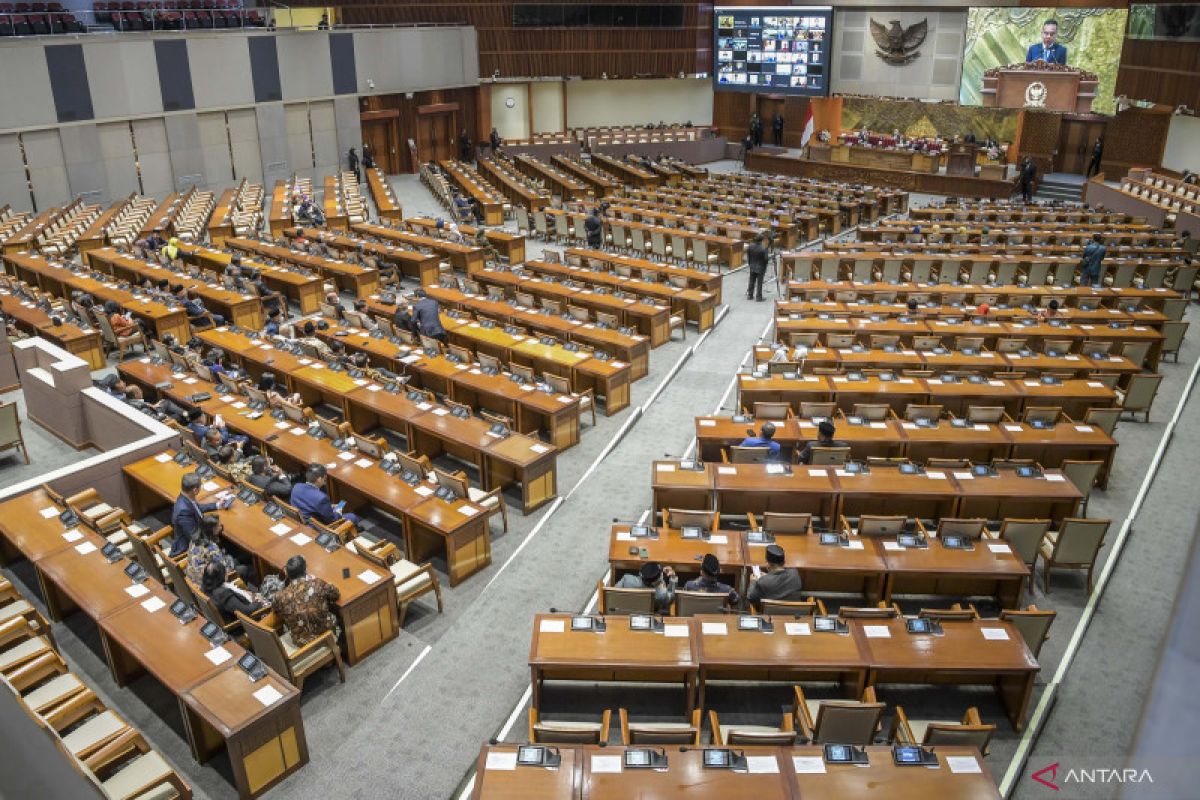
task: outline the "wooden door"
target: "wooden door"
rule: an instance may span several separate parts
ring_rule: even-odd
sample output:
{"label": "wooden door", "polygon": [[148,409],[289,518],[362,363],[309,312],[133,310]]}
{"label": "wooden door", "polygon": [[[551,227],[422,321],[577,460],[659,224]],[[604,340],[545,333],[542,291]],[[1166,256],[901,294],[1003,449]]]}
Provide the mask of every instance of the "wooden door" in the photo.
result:
{"label": "wooden door", "polygon": [[377,166],[387,174],[397,174],[400,170],[400,161],[396,146],[395,120],[373,120],[368,122],[364,122],[362,126],[364,141],[370,148]]}
{"label": "wooden door", "polygon": [[1104,134],[1106,123],[1102,120],[1062,118],[1058,147],[1054,162],[1055,171],[1069,173],[1082,174],[1086,171],[1096,139]]}
{"label": "wooden door", "polygon": [[444,113],[422,114],[418,119],[418,136],[417,141],[418,151],[423,162],[457,158],[456,135],[454,128],[455,116],[452,112]]}

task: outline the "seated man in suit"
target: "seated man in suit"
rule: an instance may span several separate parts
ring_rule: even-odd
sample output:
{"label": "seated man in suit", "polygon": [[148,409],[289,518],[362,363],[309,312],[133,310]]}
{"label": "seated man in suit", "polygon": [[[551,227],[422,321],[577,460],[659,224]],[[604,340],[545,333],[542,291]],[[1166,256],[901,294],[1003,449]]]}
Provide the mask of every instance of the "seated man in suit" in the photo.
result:
{"label": "seated man in suit", "polygon": [[818,424],[818,441],[806,443],[799,456],[799,463],[807,464],[811,462],[813,447],[827,448],[847,446],[845,442],[833,438],[836,432],[834,424],[828,420],[824,420]]}
{"label": "seated man in suit", "polygon": [[269,462],[265,456],[257,455],[249,459],[250,470],[245,479],[247,483],[263,492],[267,497],[276,497],[286,501],[290,500],[293,489],[292,481],[288,477],[280,468]]}
{"label": "seated man in suit", "polygon": [[719,580],[720,566],[718,558],[712,552],[704,555],[701,564],[701,572],[700,576],[686,583],[684,589],[688,591],[707,592],[727,595],[730,606],[735,606],[738,601],[738,593],[729,585]]}
{"label": "seated man in suit", "polygon": [[795,601],[801,599],[802,583],[797,569],[785,567],[785,551],[780,545],[773,544],[766,547],[766,570],[762,570],[756,565],[752,566],[753,576],[747,596],[751,603],[756,606],[763,600],[772,600]]}
{"label": "seated man in suit", "polygon": [[1054,64],[1067,65],[1067,48],[1057,42],[1058,30],[1058,20],[1051,19],[1044,22],[1042,28],[1042,43],[1032,45],[1028,48],[1026,62],[1042,61],[1048,64]]}
{"label": "seated man in suit", "polygon": [[654,589],[654,609],[656,613],[665,614],[670,613],[671,606],[674,600],[678,579],[674,571],[671,567],[664,568],[656,562],[648,562],[641,565],[639,573],[625,575],[615,584],[615,588]]}
{"label": "seated man in suit", "polygon": [[776,431],[776,426],[770,422],[764,422],[761,428],[760,435],[755,435],[754,429],[747,429],[747,437],[740,442],[739,447],[764,447],[769,449],[769,459],[775,459],[779,457],[781,448],[780,444],[772,439]]}
{"label": "seated man in suit", "polygon": [[185,474],[181,480],[181,491],[172,509],[171,524],[174,532],[169,554],[174,559],[187,551],[193,538],[201,525],[205,514],[214,512],[220,508],[228,508],[234,499],[231,495],[219,504],[213,503],[200,503],[196,500],[203,481],[195,472]]}
{"label": "seated man in suit", "polygon": [[326,525],[331,525],[343,519],[347,519],[357,527],[360,521],[356,515],[342,512],[344,501],[334,506],[325,490],[327,479],[327,471],[325,465],[313,463],[306,469],[306,481],[293,487],[289,502],[301,513],[304,520],[314,518]]}

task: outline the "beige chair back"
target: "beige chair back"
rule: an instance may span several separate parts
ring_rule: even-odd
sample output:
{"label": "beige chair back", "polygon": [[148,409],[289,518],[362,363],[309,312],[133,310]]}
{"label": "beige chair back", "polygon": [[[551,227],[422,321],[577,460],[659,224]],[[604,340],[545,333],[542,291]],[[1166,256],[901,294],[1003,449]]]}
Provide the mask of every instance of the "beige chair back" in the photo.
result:
{"label": "beige chair back", "polygon": [[1083,494],[1085,503],[1095,485],[1098,474],[1103,465],[1103,461],[1087,461],[1066,459],[1062,463],[1061,468],[1063,473],[1076,487]]}
{"label": "beige chair back", "polygon": [[654,723],[632,723],[627,726],[627,745],[691,745],[697,742],[698,731],[693,727],[680,724],[668,724],[658,725]]}
{"label": "beige chair back", "polygon": [[22,443],[17,405],[14,401],[0,404],[0,450],[6,449]]}
{"label": "beige chair back", "polygon": [[533,726],[533,741],[538,744],[572,744],[595,745],[600,744],[600,739],[602,735],[602,728],[597,725],[584,725],[574,726],[539,722]]}
{"label": "beige chair back", "polygon": [[1123,401],[1123,410],[1127,412],[1135,411],[1140,412],[1148,412],[1157,392],[1162,379],[1162,375],[1156,374],[1137,374],[1130,376],[1130,381]]}
{"label": "beige chair back", "polygon": [[1005,408],[1002,406],[980,406],[972,405],[967,407],[967,421],[972,424],[996,424],[1001,421],[1005,413]]}
{"label": "beige chair back", "polygon": [[886,420],[890,407],[886,404],[874,404],[856,403],[853,408],[853,414],[869,421],[879,421]]}
{"label": "beige chair back", "polygon": [[1024,413],[1023,420],[1027,423],[1035,423],[1056,424],[1062,412],[1061,407],[1054,406],[1052,407],[1028,407]]}
{"label": "beige chair back", "polygon": [[1067,565],[1077,564],[1088,565],[1094,563],[1096,556],[1112,521],[1105,519],[1068,518],[1062,521],[1053,549],[1053,559],[1056,564]]}
{"label": "beige chair back", "polygon": [[730,463],[741,464],[763,463],[767,461],[770,454],[770,448],[763,446],[743,446],[733,445],[728,448]]}
{"label": "beige chair back", "polygon": [[183,569],[172,558],[164,557],[163,563],[171,583],[171,588],[180,599],[189,604],[199,607],[199,603],[192,593],[189,583],[186,579]]}
{"label": "beige chair back", "polygon": [[985,753],[997,726],[991,724],[971,725],[936,722],[928,725],[925,732],[922,744],[930,746],[953,746],[974,747],[981,753]]}
{"label": "beige chair back", "polygon": [[681,617],[688,617],[700,614],[720,614],[726,609],[727,595],[711,592],[680,590],[675,593],[675,615]]}
{"label": "beige chair back", "polygon": [[754,746],[787,747],[795,744],[797,735],[796,731],[788,731],[782,730],[774,731],[742,730],[734,728],[728,731],[724,737],[726,746]]}
{"label": "beige chair back", "polygon": [[268,666],[279,674],[291,680],[291,666],[279,636],[273,628],[265,622],[261,622],[238,612],[237,616],[250,642],[250,649]]}
{"label": "beige chair back", "polygon": [[1021,634],[1025,642],[1035,659],[1039,657],[1040,651],[1048,636],[1049,631],[1058,613],[1052,610],[1040,610],[1033,607],[1026,610],[1002,610],[999,619],[1010,622]]}
{"label": "beige chair back", "polygon": [[960,536],[974,541],[981,538],[987,526],[987,518],[974,518],[970,519],[960,518],[940,518],[937,528],[937,534],[939,538],[945,536]]}
{"label": "beige chair back", "polygon": [[847,701],[826,701],[819,704],[814,722],[813,740],[815,744],[833,743],[865,746],[872,743],[881,717],[885,707],[885,703],[866,703]]}
{"label": "beige chair back", "polygon": [[908,520],[906,516],[897,515],[893,516],[871,515],[863,515],[859,518],[857,534],[861,536],[895,536],[904,531]]}
{"label": "beige chair back", "polygon": [[760,611],[767,615],[779,615],[797,617],[809,617],[814,616],[821,610],[816,601],[791,601],[768,599],[762,599],[759,604]]}
{"label": "beige chair back", "polygon": [[761,420],[786,420],[791,414],[791,407],[789,403],[785,402],[755,402],[753,408],[753,413],[755,418]]}
{"label": "beige chair back", "polygon": [[647,614],[654,612],[654,589],[630,589],[605,586],[602,590],[603,609],[605,614],[612,615]]}
{"label": "beige chair back", "polygon": [[812,513],[793,513],[771,512],[763,513],[762,524],[764,529],[773,534],[806,534],[810,531],[812,524]]}
{"label": "beige chair back", "polygon": [[705,510],[677,509],[672,508],[667,510],[665,522],[666,526],[672,528],[680,528],[686,525],[698,526],[706,530],[715,530],[717,526],[716,511]]}
{"label": "beige chair back", "polygon": [[925,405],[927,404],[913,404],[909,403],[905,410],[905,419],[909,421],[915,421],[921,419],[938,420],[942,415],[944,411],[944,407],[939,404]]}
{"label": "beige chair back", "polygon": [[126,530],[127,539],[130,543],[135,561],[161,584],[166,584],[162,569],[158,564],[150,547],[140,534]]}
{"label": "beige chair back", "polygon": [[821,447],[817,446],[810,449],[810,464],[816,466],[836,466],[845,464],[849,460],[851,448],[849,446],[835,447]]}
{"label": "beige chair back", "polygon": [[828,419],[833,417],[836,409],[836,403],[832,402],[802,401],[800,404],[800,416],[805,419],[820,418]]}
{"label": "beige chair back", "polygon": [[1051,522],[1047,519],[1004,519],[999,534],[1001,539],[1009,544],[1017,556],[1028,566],[1033,567],[1038,551]]}

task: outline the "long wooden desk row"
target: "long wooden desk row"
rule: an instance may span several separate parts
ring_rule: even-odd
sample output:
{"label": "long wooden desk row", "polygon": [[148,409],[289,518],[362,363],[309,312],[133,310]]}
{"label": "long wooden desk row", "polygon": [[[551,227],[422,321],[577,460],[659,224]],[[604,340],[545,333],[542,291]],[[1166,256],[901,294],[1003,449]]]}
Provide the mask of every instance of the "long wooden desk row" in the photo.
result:
{"label": "long wooden desk row", "polygon": [[[883,602],[890,604],[896,595],[994,596],[1002,608],[1017,608],[1029,570],[1007,542],[983,537],[969,549],[943,547],[932,533],[927,547],[903,547],[896,537],[850,536],[841,544],[825,545],[817,534],[776,534],[773,541],[785,551],[785,566],[800,571],[805,595],[826,592],[847,593],[863,597],[867,605]],[[679,529],[656,527],[651,537],[632,537],[629,525],[613,525],[609,535],[609,560],[614,585],[625,573],[636,574],[643,564],[652,562],[671,567],[683,582],[700,575],[700,563],[706,554],[715,555],[721,566],[720,576],[737,589],[748,587],[751,567],[765,565],[765,544],[750,543],[747,531],[722,528],[709,532],[707,539],[683,538]],[[631,554],[630,547],[637,547],[638,555]]]}
{"label": "long wooden desk row", "polygon": [[[520,264],[525,260],[526,240],[524,235],[511,233],[500,229],[489,229],[462,224],[458,228],[463,236],[474,239],[479,230],[484,230],[485,237],[498,253],[508,259],[510,264]],[[448,232],[445,228],[438,229],[438,220],[426,217],[404,219],[404,224],[414,231],[441,238]]]}
{"label": "long wooden desk row", "polygon": [[331,259],[244,237],[230,237],[223,245],[228,249],[297,265],[317,274],[335,283],[339,290],[348,291],[358,298],[379,290],[379,270],[344,261]]}
{"label": "long wooden desk row", "polygon": [[549,193],[529,185],[523,178],[509,170],[506,166],[492,159],[480,157],[476,162],[479,172],[490,184],[513,203],[531,210],[536,209],[549,204],[551,199]]}
{"label": "long wooden desk row", "polygon": [[[1073,258],[1077,264],[1083,248],[1079,245],[1010,242],[1002,244],[991,241],[935,241],[923,236],[909,234],[908,240],[883,238],[877,241],[860,240],[825,243],[826,249],[843,252],[891,250],[905,250],[910,256],[914,254],[935,257],[957,256],[965,258],[981,255],[1031,256],[1039,260],[1058,258]],[[1183,259],[1185,252],[1173,245],[1160,246],[1146,245],[1108,245],[1104,263],[1118,262],[1123,258],[1136,259],[1139,263],[1158,259],[1174,264]]]}
{"label": "long wooden desk row", "polygon": [[710,174],[708,180],[711,184],[736,187],[742,190],[784,190],[814,192],[824,196],[855,201],[868,210],[873,206],[878,207],[878,213],[868,211],[864,216],[869,219],[908,211],[909,192],[884,186],[862,186],[811,178],[802,178],[779,175],[739,174],[726,173],[722,174]]}
{"label": "long wooden desk row", "polygon": [[[572,319],[546,314],[463,292],[457,288],[429,287],[426,291],[446,309],[462,309],[480,316],[479,322],[443,314],[442,319],[451,341],[509,362],[518,363],[567,377],[576,393],[592,387],[605,400],[606,413],[613,414],[629,405],[629,383],[648,374],[649,338],[636,334],[630,335]],[[610,357],[605,361],[590,352],[568,349],[558,341],[546,344],[537,337],[544,333],[564,342],[580,342]],[[393,315],[397,307],[374,296],[367,301],[372,314]],[[537,333],[530,337],[526,327]]]}
{"label": "long wooden desk row", "polygon": [[668,762],[662,769],[630,769],[623,766],[627,746],[563,746],[555,748],[562,762],[554,768],[518,764],[519,744],[484,745],[477,761],[472,800],[624,800],[635,797],[648,798],[672,797],[684,793],[695,800],[842,800],[884,790],[895,800],[941,797],[963,800],[999,800],[1000,796],[984,760],[974,748],[938,746],[937,765],[923,768],[896,765],[889,746],[867,747],[868,765],[825,764],[823,746],[786,748],[742,747],[733,748],[747,759],[747,770],[712,769],[705,766],[703,748],[669,746],[661,749]]}
{"label": "long wooden desk row", "polygon": [[167,609],[176,598],[154,579],[134,585],[122,570],[129,564],[124,558],[110,564],[100,551],[107,541],[85,527],[66,530],[58,518],[61,508],[40,488],[0,504],[0,533],[9,556],[18,554],[32,562],[50,614],[58,622],[77,608],[98,626],[106,660],[117,686],[127,686],[142,673],[149,673],[177,698],[179,712],[194,759],[204,764],[224,746],[229,755],[234,781],[241,798],[257,797],[309,761],[300,707],[300,691],[268,668],[268,677],[254,684],[236,664],[245,651],[234,640],[215,648],[199,632],[205,621],[201,616],[183,625]]}
{"label": "long wooden desk row", "polygon": [[1082,419],[1088,408],[1116,406],[1116,392],[1098,381],[1070,380],[1047,384],[1035,379],[985,379],[977,382],[936,378],[916,378],[899,376],[889,381],[877,376],[865,376],[858,381],[843,375],[760,375],[740,374],[737,379],[740,406],[750,409],[757,402],[787,402],[798,412],[802,401],[833,402],[840,409],[849,414],[857,403],[885,403],[902,416],[908,404],[935,404],[958,416],[965,416],[970,405],[1003,406],[1008,414],[1016,419],[1027,407],[1058,406],[1073,419]]}
{"label": "long wooden desk row", "polygon": [[[358,223],[351,228],[354,233],[408,246],[406,249],[415,249],[430,250],[449,262],[456,269],[467,273],[471,273],[483,268],[486,264],[484,248],[473,245],[462,244],[381,225],[369,223]],[[307,238],[312,238],[317,232],[310,229],[301,229],[300,233]]]}
{"label": "long wooden desk row", "polygon": [[[1114,230],[1105,225],[1084,225],[1077,231],[1075,226],[1065,230],[1057,223],[1028,223],[1013,231],[997,230],[973,222],[970,227],[963,225],[946,226],[951,230],[944,231],[936,230],[939,226],[932,226],[935,230],[922,230],[921,234],[928,240],[933,236],[951,237],[982,236],[985,232],[999,243],[1016,242],[1036,245],[1080,247],[1092,240],[1093,234],[1100,233],[1106,244],[1123,247],[1170,248],[1175,239],[1174,233],[1141,232]],[[868,242],[879,241],[884,234],[905,235],[912,233],[914,227],[907,221],[889,221],[870,226],[860,226],[858,232],[860,241]]]}
{"label": "long wooden desk row", "polygon": [[164,335],[171,334],[178,341],[187,341],[190,337],[190,327],[186,313],[181,305],[167,305],[147,298],[138,290],[121,288],[106,275],[103,280],[88,276],[84,268],[74,264],[70,267],[51,262],[39,255],[24,253],[9,253],[4,256],[6,265],[18,278],[58,297],[69,298],[73,289],[85,292],[101,303],[112,300],[130,314],[144,323],[157,339],[162,340]]}
{"label": "long wooden desk row", "polygon": [[[644,235],[645,253],[653,252],[653,235],[663,236],[664,247],[670,245],[675,238],[681,238],[694,252],[698,241],[718,256],[718,262],[733,270],[743,264],[745,244],[741,239],[695,231],[684,228],[670,227],[628,220],[604,219],[605,230],[615,234],[614,226],[629,230],[640,230]],[[582,228],[583,216],[581,212],[571,212],[561,209],[543,208],[548,218],[565,217],[574,238],[586,243],[586,233]],[[618,242],[617,247],[623,247],[625,242]]]}
{"label": "long wooden desk row", "polygon": [[[517,432],[504,437],[490,433],[490,424],[479,418],[460,419],[449,414],[446,408],[383,390],[378,383],[349,377],[345,372],[333,372],[322,364],[233,333],[219,330],[201,332],[205,343],[221,347],[256,380],[264,371],[273,371],[308,405],[327,403],[339,409],[355,431],[370,431],[382,425],[403,434],[410,449],[433,458],[446,451],[478,467],[481,485],[488,489],[514,486],[520,491],[524,514],[550,501],[556,494],[556,447]],[[280,435],[280,428],[272,418],[247,417],[244,401],[197,377],[176,378],[170,367],[153,365],[147,358],[121,363],[119,372],[154,395],[161,393],[185,407],[198,406],[211,415],[222,414],[231,426],[242,426],[243,432],[276,449],[295,442]],[[569,436],[573,408],[565,408],[553,416],[545,409],[549,424],[559,428],[559,435]],[[346,457],[331,451],[328,458],[306,460],[301,452],[287,453],[299,467],[312,462],[333,463]],[[394,499],[386,492],[378,495],[360,494],[360,501],[387,505]],[[433,529],[448,534],[455,530],[434,523]],[[449,522],[461,522],[473,516],[469,512]],[[192,399],[196,394],[208,394],[209,398],[199,402]],[[428,517],[419,517],[417,524],[428,524]],[[399,509],[397,516],[408,510],[406,506]],[[330,475],[336,484],[340,476]]]}
{"label": "long wooden desk row", "polygon": [[361,237],[354,235],[306,228],[302,229],[287,229],[286,235],[294,238],[298,236],[313,241],[319,241],[333,250],[345,254],[361,254],[392,266],[400,273],[416,279],[422,286],[437,283],[440,269],[438,256],[433,253],[414,248],[393,245],[382,242],[371,236]]}
{"label": "long wooden desk row", "polygon": [[182,285],[199,296],[210,310],[218,313],[233,324],[258,329],[262,327],[264,320],[261,300],[256,296],[233,291],[214,284],[206,283],[195,278],[121,252],[110,246],[91,250],[85,254],[84,259],[91,268],[110,274],[117,279],[139,284],[146,280],[157,282],[165,280],[172,285]]}
{"label": "long wooden desk row", "polygon": [[1004,223],[1053,222],[1069,225],[1079,223],[1122,225],[1146,225],[1145,221],[1121,212],[1101,211],[1092,209],[1050,208],[1028,208],[1017,205],[964,203],[945,205],[935,203],[924,207],[911,209],[909,215],[911,219],[958,221],[983,221]]}
{"label": "long wooden desk row", "polygon": [[623,183],[639,188],[659,185],[664,182],[663,176],[649,171],[604,153],[593,152],[591,159],[591,163],[594,168],[613,175]]}
{"label": "long wooden desk row", "polygon": [[516,170],[524,173],[548,186],[552,187],[552,193],[560,196],[567,200],[580,198],[588,196],[588,187],[584,182],[572,174],[560,170],[529,154],[519,154],[512,160],[512,165]]}
{"label": "long wooden desk row", "polygon": [[[443,160],[438,164],[459,189],[472,198],[478,201],[484,213],[484,225],[502,225],[504,218],[504,198],[489,185],[484,182],[471,167],[457,161]],[[456,209],[451,209],[451,213],[457,213]]]}
{"label": "long wooden desk row", "polygon": [[576,262],[593,270],[601,269],[621,275],[627,272],[630,277],[637,276],[651,283],[657,283],[663,275],[669,278],[683,278],[688,288],[710,293],[714,296],[715,303],[719,305],[722,300],[723,276],[719,273],[661,262],[582,247],[570,247],[563,252],[569,264]]}
{"label": "long wooden desk row", "polygon": [[[1061,302],[1054,318],[1070,324],[1102,324],[1143,325],[1159,329],[1171,318],[1159,310],[1139,306],[1134,299],[1119,307],[1103,307],[1086,301],[1074,307]],[[898,301],[873,303],[865,296],[855,301],[815,300],[777,302],[776,313],[781,317],[821,315],[844,316],[892,317],[910,315],[906,303]],[[1030,296],[1013,298],[1004,295],[999,291],[991,295],[981,292],[985,302],[995,299],[986,312],[987,319],[1005,322],[1035,320],[1038,311],[1030,301],[1013,306],[1011,300],[1034,300]],[[919,308],[916,316],[949,321],[972,315],[973,308],[966,307],[962,303],[938,305],[931,301]],[[811,297],[827,297],[819,290],[813,290]],[[855,294],[854,289],[842,290],[849,296]],[[944,295],[955,295],[952,291]]]}
{"label": "long wooden desk row", "polygon": [[1058,470],[1046,470],[1043,477],[1019,478],[1013,470],[1002,470],[994,477],[976,478],[968,471],[934,469],[907,475],[896,467],[879,466],[866,473],[850,473],[841,468],[774,464],[698,464],[699,469],[683,469],[679,461],[655,461],[652,468],[654,508],[711,509],[733,515],[770,511],[814,514],[830,522],[839,514],[852,517],[868,514],[895,513],[899,509],[910,516],[931,519],[953,517],[990,519],[1019,518],[1051,519],[1056,523],[1075,514],[1083,494]]}
{"label": "long wooden desk row", "polygon": [[[322,277],[296,265],[286,267],[264,259],[242,258],[241,262],[244,269],[258,270],[269,289],[279,292],[297,303],[302,314],[310,314],[317,310],[324,294]],[[232,258],[232,253],[201,245],[180,244],[181,259],[188,264],[197,266],[208,272],[223,275]]]}
{"label": "long wooden desk row", "polygon": [[802,243],[795,222],[786,222],[781,219],[760,220],[752,217],[719,212],[701,211],[656,199],[641,199],[627,196],[613,199],[606,213],[622,218],[643,221],[669,223],[677,227],[684,227],[748,241],[761,234],[769,231],[779,247],[792,248]]}
{"label": "long wooden desk row", "polygon": [[556,154],[551,157],[551,162],[572,175],[577,179],[588,185],[597,196],[604,196],[612,193],[621,187],[622,183],[607,174],[590,166],[577,159],[564,154]]}
{"label": "long wooden desk row", "polygon": [[350,350],[367,354],[373,366],[411,376],[413,385],[441,394],[456,402],[501,414],[513,420],[517,430],[536,438],[541,431],[556,448],[565,449],[578,443],[580,432],[580,400],[575,396],[535,390],[532,386],[514,383],[506,374],[490,375],[483,373],[477,363],[457,363],[441,355],[429,355],[419,348],[367,335],[364,331],[326,320],[331,325],[319,335],[328,342],[339,341]]}
{"label": "long wooden desk row", "polygon": [[858,699],[864,687],[900,683],[930,683],[953,675],[957,682],[994,685],[1015,729],[1021,730],[1039,666],[1018,631],[1010,623],[998,620],[943,622],[943,635],[908,634],[904,619],[848,620],[848,634],[816,632],[809,622],[786,622],[778,617],[771,632],[739,629],[735,617],[712,615],[663,619],[662,632],[632,630],[628,617],[607,616],[605,632],[572,630],[570,615],[538,614],[534,620],[529,660],[535,709],[540,708],[545,681],[562,680],[664,682],[684,685],[687,709],[704,708],[707,681],[771,681],[839,680],[847,697]]}
{"label": "long wooden desk row", "polygon": [[72,323],[56,325],[51,315],[39,307],[31,300],[19,297],[8,289],[0,288],[0,309],[21,330],[31,335],[39,336],[88,362],[92,370],[103,369],[106,363],[100,332],[93,328],[84,328]]}
{"label": "long wooden desk row", "polygon": [[1153,288],[1072,286],[999,284],[993,285],[965,283],[866,282],[823,280],[797,280],[786,283],[786,295],[789,300],[810,299],[826,300],[840,292],[853,292],[857,299],[865,298],[881,302],[906,301],[915,294],[924,302],[935,300],[948,304],[956,300],[961,304],[974,305],[980,295],[997,301],[992,305],[1027,305],[1042,304],[1043,300],[1057,299],[1062,310],[1069,307],[1094,306],[1108,308],[1149,307],[1160,311],[1166,302],[1183,300],[1179,292],[1162,286]]}
{"label": "long wooden desk row", "polygon": [[379,218],[383,220],[397,221],[403,218],[403,211],[383,173],[377,166],[365,170],[369,190],[372,200],[375,204]]}
{"label": "long wooden desk row", "polygon": [[884,200],[855,196],[847,196],[828,191],[823,188],[773,188],[763,187],[751,188],[725,184],[720,176],[711,176],[709,180],[698,185],[694,182],[684,182],[681,186],[684,190],[693,191],[699,190],[717,197],[730,196],[737,202],[750,202],[773,204],[783,209],[785,213],[793,209],[817,215],[827,236],[836,235],[846,228],[855,227],[865,220],[878,220]]}
{"label": "long wooden desk row", "polygon": [[[936,426],[921,425],[898,418],[850,424],[844,414],[835,418],[836,438],[849,446],[851,459],[864,460],[869,457],[905,457],[917,463],[930,458],[963,458],[979,463],[1010,459],[1031,459],[1045,467],[1059,468],[1067,460],[1097,460],[1104,463],[1097,481],[1105,487],[1118,443],[1100,428],[1085,423],[1061,421],[1049,428],[1036,428],[1023,422],[973,423],[960,427],[942,419]],[[695,431],[698,444],[698,457],[706,461],[722,461],[722,449],[739,444],[746,436],[747,429],[760,427],[761,421],[736,422],[730,417],[697,417]],[[787,456],[798,453],[805,444],[817,441],[817,421],[793,416],[784,420],[771,420],[776,429],[775,438]]]}
{"label": "long wooden desk row", "polygon": [[[472,280],[489,288],[488,295],[504,300],[519,294],[528,294],[531,298],[540,299],[544,308],[547,301],[556,304],[562,313],[569,313],[570,307],[579,307],[591,312],[607,313],[615,317],[620,326],[636,330],[649,339],[652,348],[666,343],[670,338],[670,305],[660,305],[637,296],[629,297],[597,292],[588,286],[568,285],[558,282],[554,272],[537,270],[538,262],[531,262],[527,265],[530,275],[524,268],[520,273],[504,270],[487,269],[474,274]],[[535,303],[526,302],[521,304],[531,308]]]}
{"label": "long wooden desk row", "polygon": [[[673,311],[682,313],[688,321],[696,324],[699,331],[707,330],[714,324],[716,307],[719,302],[719,295],[705,290],[660,283],[645,278],[639,279],[628,277],[603,269],[598,270],[583,266],[583,262],[594,263],[591,258],[576,252],[567,254],[568,264],[533,261],[527,262],[523,269],[536,274],[560,279],[585,282],[590,286],[629,293],[663,303]],[[655,274],[651,269],[641,274],[651,276]],[[605,262],[599,262],[599,266],[603,267]]]}
{"label": "long wooden desk row", "polygon": [[994,349],[998,339],[1021,339],[1040,344],[1036,349],[1044,352],[1046,339],[1072,342],[1072,350],[1078,350],[1075,344],[1091,340],[1111,345],[1143,343],[1147,345],[1146,366],[1153,371],[1158,368],[1164,337],[1162,332],[1145,325],[1127,325],[1114,327],[1110,324],[1076,323],[1053,324],[1031,320],[1016,322],[978,322],[938,319],[846,317],[819,314],[800,318],[775,318],[776,340],[789,341],[790,333],[845,334],[868,338],[871,334],[897,335],[904,344],[912,344],[916,337],[929,337],[951,341],[953,337],[982,338],[985,347]]}
{"label": "long wooden desk row", "polygon": [[653,201],[685,209],[698,209],[713,215],[731,215],[750,223],[795,226],[802,234],[804,241],[812,241],[819,236],[822,223],[830,230],[841,230],[841,212],[835,203],[833,207],[813,206],[806,208],[788,206],[782,207],[770,202],[761,202],[746,198],[734,198],[725,194],[721,190],[706,191],[696,187],[704,184],[690,184],[691,188],[676,188],[660,187],[650,190],[628,190],[625,196],[633,199]]}

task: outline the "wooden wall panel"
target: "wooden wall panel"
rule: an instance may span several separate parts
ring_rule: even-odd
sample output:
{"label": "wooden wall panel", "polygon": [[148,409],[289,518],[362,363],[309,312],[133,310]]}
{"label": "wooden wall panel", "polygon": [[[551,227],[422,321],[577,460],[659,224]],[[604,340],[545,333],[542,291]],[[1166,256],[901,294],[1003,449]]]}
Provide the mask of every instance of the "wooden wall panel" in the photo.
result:
{"label": "wooden wall panel", "polygon": [[1037,165],[1039,174],[1043,175],[1053,171],[1054,154],[1058,146],[1062,115],[1054,112],[1042,112],[1025,109],[1021,116],[1019,140],[1020,156],[1030,156]]}
{"label": "wooden wall panel", "polygon": [[1186,105],[1194,109],[1200,108],[1200,42],[1174,42],[1125,39],[1115,90],[1118,95],[1125,94],[1130,100],[1146,100],[1172,107]]}
{"label": "wooden wall panel", "polygon": [[[513,2],[502,0],[475,0],[447,3],[436,0],[416,0],[401,5],[393,0],[359,0],[339,7],[341,21],[349,24],[431,23],[463,23],[473,25],[478,33],[480,75],[489,77],[498,69],[502,77],[568,77],[599,78],[605,72],[610,78],[661,77],[708,72],[711,68],[711,4],[701,4],[691,0],[655,0],[658,4],[684,6],[682,28],[545,28],[512,28]],[[641,0],[607,0],[614,4],[638,5]]]}
{"label": "wooden wall panel", "polygon": [[1107,178],[1116,179],[1123,177],[1130,168],[1137,166],[1157,167],[1161,162],[1165,148],[1171,117],[1170,113],[1159,113],[1137,109],[1130,109],[1115,116],[1109,121],[1106,131],[1102,168]]}
{"label": "wooden wall panel", "polygon": [[374,95],[360,98],[360,112],[365,126],[379,124],[373,112],[395,111],[395,116],[386,115],[387,139],[390,149],[394,150],[390,163],[386,164],[382,158],[376,158],[384,169],[399,172],[415,172],[417,167],[410,155],[408,140],[418,140],[417,111],[420,107],[442,104],[458,104],[458,109],[455,115],[457,130],[465,127],[474,142],[486,141],[490,126],[490,112],[480,113],[480,107],[487,108],[488,98],[480,99],[480,93],[491,87],[466,87],[457,89],[436,90],[412,93],[411,98],[403,94]]}

